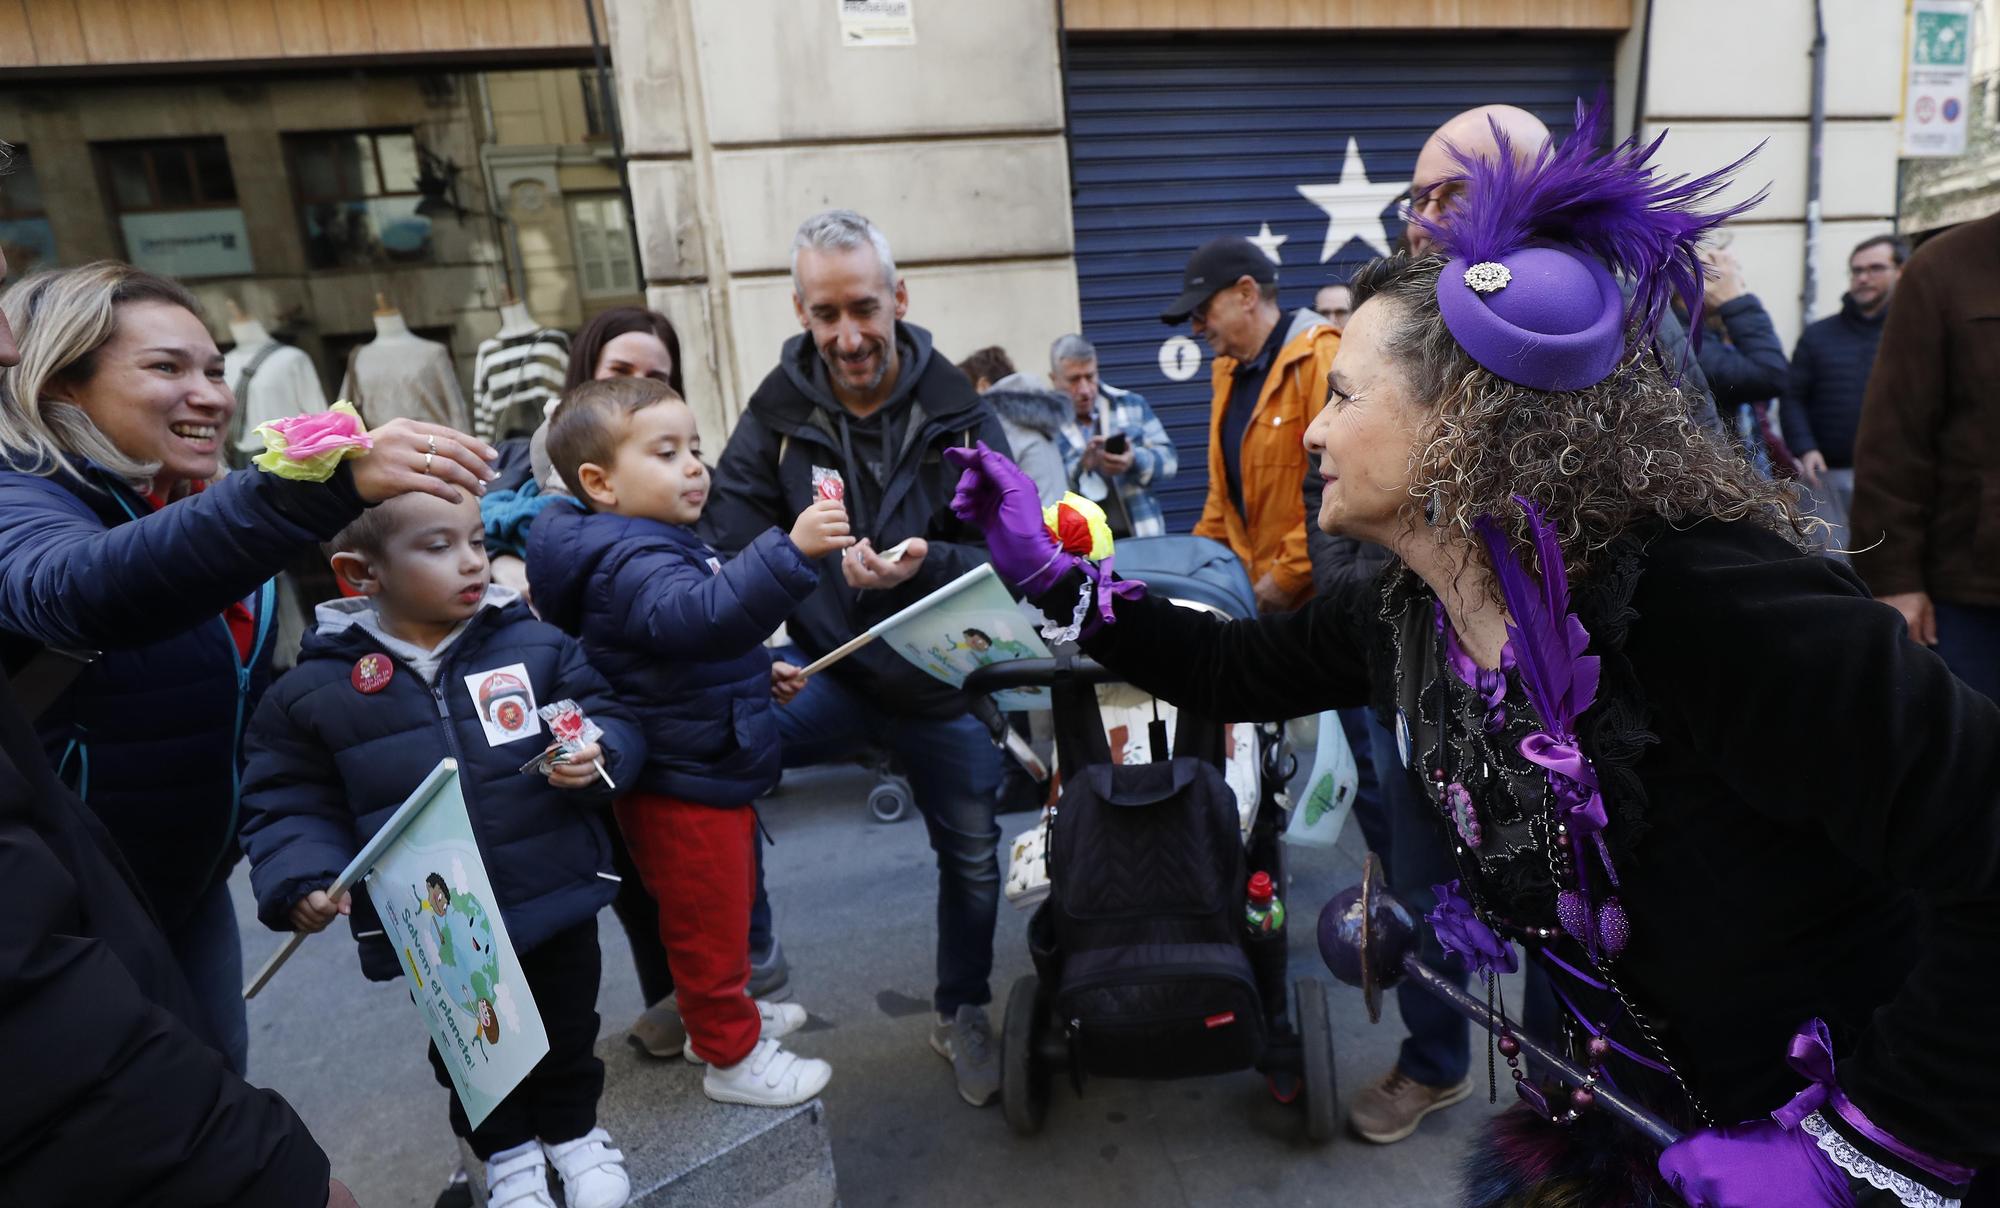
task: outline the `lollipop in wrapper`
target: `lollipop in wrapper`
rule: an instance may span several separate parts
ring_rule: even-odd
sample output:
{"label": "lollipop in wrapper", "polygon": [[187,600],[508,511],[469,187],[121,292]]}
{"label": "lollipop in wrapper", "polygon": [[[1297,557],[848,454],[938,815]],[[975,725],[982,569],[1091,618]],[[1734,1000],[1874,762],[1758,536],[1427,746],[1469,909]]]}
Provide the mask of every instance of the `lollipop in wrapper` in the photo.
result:
{"label": "lollipop in wrapper", "polygon": [[[547,776],[555,764],[562,762],[598,740],[602,735],[601,729],[584,715],[574,700],[565,699],[541,707],[538,711],[557,741],[522,768],[521,772]],[[604,768],[601,760],[593,760],[594,767],[607,786],[615,790],[616,786]]]}
{"label": "lollipop in wrapper", "polygon": [[840,470],[814,465],[811,469],[811,482],[815,498],[819,500],[843,501],[845,493],[844,481]]}

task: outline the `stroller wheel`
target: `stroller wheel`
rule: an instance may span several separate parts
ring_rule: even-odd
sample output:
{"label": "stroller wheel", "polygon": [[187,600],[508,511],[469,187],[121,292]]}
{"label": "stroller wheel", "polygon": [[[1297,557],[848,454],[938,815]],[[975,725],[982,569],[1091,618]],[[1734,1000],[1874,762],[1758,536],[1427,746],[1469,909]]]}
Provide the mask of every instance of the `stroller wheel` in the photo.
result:
{"label": "stroller wheel", "polygon": [[1325,984],[1315,979],[1301,978],[1295,984],[1301,1043],[1308,1139],[1315,1144],[1324,1144],[1336,1135],[1337,1100],[1333,1048]]}
{"label": "stroller wheel", "polygon": [[913,793],[907,780],[899,775],[888,775],[872,789],[868,798],[868,807],[874,819],[881,823],[892,823],[902,820],[910,811],[913,804]]}
{"label": "stroller wheel", "polygon": [[1049,1073],[1037,1049],[1044,1024],[1038,977],[1030,973],[1017,980],[1010,991],[1003,1022],[1001,1052],[1001,1091],[1004,1116],[1012,1132],[1026,1137],[1040,1132],[1045,1119],[1049,1093]]}

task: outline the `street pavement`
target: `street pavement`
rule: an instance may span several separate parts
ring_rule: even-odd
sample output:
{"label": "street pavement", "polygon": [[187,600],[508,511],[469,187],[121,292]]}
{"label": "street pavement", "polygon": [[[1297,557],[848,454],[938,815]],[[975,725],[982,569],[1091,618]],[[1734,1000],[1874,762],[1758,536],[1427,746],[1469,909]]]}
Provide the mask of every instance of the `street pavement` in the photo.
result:
{"label": "street pavement", "polygon": [[[927,1047],[934,954],[935,866],[919,819],[878,825],[864,806],[872,778],[857,767],[791,772],[779,793],[759,804],[777,843],[767,850],[767,872],[795,999],[812,1011],[812,1023],[788,1045],[832,1062],[835,1076],[824,1097],[843,1204],[851,1208],[942,1205],[1011,1207],[1057,1203],[1216,1206],[1368,1205],[1377,1208],[1430,1208],[1451,1202],[1468,1138],[1490,1111],[1483,1086],[1468,1103],[1432,1117],[1405,1143],[1377,1148],[1345,1134],[1321,1148],[1305,1141],[1302,1113],[1273,1102],[1261,1077],[1249,1073],[1173,1082],[1091,1081],[1080,1099],[1059,1082],[1042,1135],[1017,1139],[996,1107],[974,1110],[956,1097],[949,1066]],[[367,983],[342,923],[306,944],[250,1007],[252,1081],[280,1092],[297,1108],[365,1208],[429,1208],[457,1160],[442,1091],[424,1058],[425,1034],[401,983]],[[1338,849],[1294,852],[1290,893],[1292,973],[1328,981],[1341,1102],[1392,1064],[1399,1036],[1393,995],[1386,996],[1383,1022],[1369,1026],[1358,992],[1331,981],[1313,946],[1313,925],[1323,901],[1359,877],[1359,829],[1351,826]],[[610,911],[599,917],[605,956],[599,1003],[605,1036],[620,1035],[642,1006],[626,943]],[[1027,915],[1003,903],[996,942],[993,1021],[997,1033],[1008,986],[1029,970],[1024,934]],[[282,940],[251,917],[246,874],[239,868],[234,887],[244,930],[245,968],[255,968]],[[699,1077],[676,1059],[657,1064],[662,1080]],[[1032,824],[1026,813],[1001,817],[1006,840]],[[1485,1075],[1476,1043],[1474,1077]]]}

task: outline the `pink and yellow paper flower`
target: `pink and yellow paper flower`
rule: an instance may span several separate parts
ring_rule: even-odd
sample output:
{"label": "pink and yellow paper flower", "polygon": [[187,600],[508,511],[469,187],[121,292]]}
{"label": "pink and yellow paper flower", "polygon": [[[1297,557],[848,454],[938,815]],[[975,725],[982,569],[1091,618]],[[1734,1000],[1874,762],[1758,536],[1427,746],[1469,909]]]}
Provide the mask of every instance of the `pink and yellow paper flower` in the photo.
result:
{"label": "pink and yellow paper flower", "polygon": [[373,444],[354,405],[344,400],[335,403],[330,410],[260,424],[255,432],[265,440],[265,451],[252,459],[257,468],[293,480],[322,482],[330,478],[341,461],[364,454]]}

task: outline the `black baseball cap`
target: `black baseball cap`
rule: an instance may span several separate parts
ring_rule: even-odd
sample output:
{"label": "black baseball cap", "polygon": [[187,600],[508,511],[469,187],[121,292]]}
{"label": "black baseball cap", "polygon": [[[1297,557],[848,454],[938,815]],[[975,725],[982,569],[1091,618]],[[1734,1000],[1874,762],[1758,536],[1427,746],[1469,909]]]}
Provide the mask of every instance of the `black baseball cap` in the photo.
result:
{"label": "black baseball cap", "polygon": [[1181,293],[1160,317],[1163,323],[1172,326],[1186,321],[1192,312],[1209,298],[1247,275],[1261,285],[1275,283],[1278,278],[1277,267],[1256,244],[1241,236],[1222,236],[1205,243],[1190,256],[1185,268]]}

